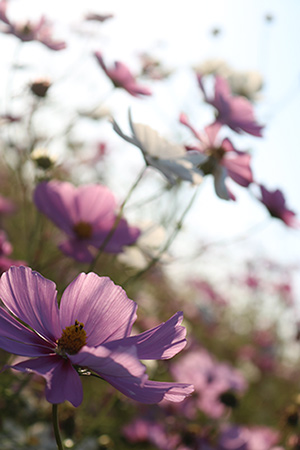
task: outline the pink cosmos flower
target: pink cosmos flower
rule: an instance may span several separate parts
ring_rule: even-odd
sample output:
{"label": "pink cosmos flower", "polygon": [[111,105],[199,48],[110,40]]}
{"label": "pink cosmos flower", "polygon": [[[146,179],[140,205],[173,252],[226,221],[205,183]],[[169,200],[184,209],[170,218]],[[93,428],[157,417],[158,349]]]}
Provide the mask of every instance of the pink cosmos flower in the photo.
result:
{"label": "pink cosmos flower", "polygon": [[[34,192],[34,201],[38,209],[50,219],[58,227],[66,233],[68,237],[67,241],[62,242],[59,246],[63,253],[81,262],[91,262],[94,258],[93,250],[98,249],[104,244],[105,240],[112,229],[117,219],[116,212],[117,205],[113,194],[107,187],[100,185],[85,185],[76,187],[67,182],[63,182],[53,181],[40,183],[36,188]],[[121,253],[123,246],[133,244],[139,236],[140,232],[138,228],[129,226],[124,218],[120,220],[113,234],[104,247],[104,251],[110,253]]]}
{"label": "pink cosmos flower", "polygon": [[264,426],[246,427],[241,426],[227,425],[221,433],[219,440],[218,446],[218,450],[272,450],[273,446],[278,442],[279,435],[278,432]]}
{"label": "pink cosmos flower", "polygon": [[[222,363],[215,361],[213,357],[203,348],[198,350],[194,350],[187,354],[177,362],[171,366],[171,371],[173,376],[177,380],[187,377],[193,384],[195,388],[195,396],[187,401],[194,402],[194,406],[201,410],[208,416],[214,418],[220,418],[226,409],[225,405],[229,405],[227,401],[230,396],[232,401],[235,401],[234,394],[245,391],[247,387],[246,381],[242,374],[227,363]],[[183,403],[182,408],[187,407]],[[192,407],[189,409],[192,411]]]}
{"label": "pink cosmos flower", "polygon": [[216,108],[217,112],[216,124],[220,127],[225,124],[237,133],[245,132],[258,137],[262,136],[262,130],[264,127],[258,124],[254,116],[253,107],[249,100],[242,96],[236,96],[232,95],[229,85],[227,80],[220,76],[215,76],[215,90],[213,98],[209,98],[204,86],[201,73],[197,75],[199,85],[204,95],[205,101]]}
{"label": "pink cosmos flower", "polygon": [[169,359],[180,351],[186,345],[185,328],[180,325],[184,316],[180,311],[166,322],[139,335],[129,336],[136,317],[137,304],[129,299],[123,289],[115,285],[108,277],[100,277],[94,273],[85,274],[81,273],[64,291],[58,308],[55,283],[26,267],[12,267],[0,277],[0,296],[6,308],[0,307],[0,347],[6,351],[31,358],[12,366],[15,370],[41,375],[46,381],[46,398],[51,403],[60,403],[68,400],[76,407],[81,404],[83,396],[80,374],[87,375],[92,372],[105,380],[129,398],[144,403],[157,403],[164,399],[175,402],[181,401],[193,391],[193,386],[189,384],[149,381],[140,359]]}
{"label": "pink cosmos flower", "polygon": [[299,221],[296,218],[296,214],[292,211],[287,208],[285,198],[283,194],[280,190],[268,191],[263,185],[259,185],[261,192],[261,196],[260,200],[265,206],[269,212],[272,217],[277,218],[281,220],[288,226],[294,228],[298,228],[300,225]]}
{"label": "pink cosmos flower", "polygon": [[226,178],[229,177],[243,187],[248,187],[253,180],[252,170],[250,166],[251,156],[247,153],[236,150],[228,137],[221,142],[217,136],[220,128],[217,122],[205,128],[205,133],[202,134],[196,131],[194,127],[190,124],[186,114],[180,114],[180,122],[190,129],[199,142],[197,146],[189,146],[189,150],[196,150],[207,156],[206,161],[199,166],[205,175],[212,174],[214,178],[215,191],[220,198],[227,200],[235,198],[226,185]]}
{"label": "pink cosmos flower", "polygon": [[115,87],[120,87],[126,90],[130,94],[135,97],[139,97],[143,95],[152,95],[152,92],[146,87],[141,85],[137,82],[132,74],[128,68],[125,64],[119,61],[115,61],[113,68],[108,68],[104,62],[101,52],[98,51],[94,53],[100,65],[106,74],[110,79],[113,83]]}
{"label": "pink cosmos flower", "polygon": [[19,38],[22,42],[36,41],[40,42],[49,48],[56,51],[64,49],[66,46],[65,42],[61,41],[54,41],[51,35],[52,33],[52,27],[43,16],[42,18],[35,24],[28,21],[22,24],[17,24],[10,21],[7,15],[7,0],[0,0],[0,21],[4,22],[5,26],[3,31],[7,34],[11,34]]}

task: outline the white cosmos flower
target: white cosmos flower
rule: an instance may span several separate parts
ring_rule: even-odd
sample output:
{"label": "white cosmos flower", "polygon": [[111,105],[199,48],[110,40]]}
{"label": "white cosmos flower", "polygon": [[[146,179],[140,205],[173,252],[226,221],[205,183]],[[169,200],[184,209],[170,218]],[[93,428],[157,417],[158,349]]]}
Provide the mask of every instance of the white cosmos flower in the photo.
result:
{"label": "white cosmos flower", "polygon": [[118,135],[128,142],[136,146],[141,150],[147,165],[154,167],[164,175],[170,183],[174,185],[178,179],[188,181],[194,184],[201,184],[203,172],[197,167],[206,160],[206,156],[196,151],[186,151],[184,146],[172,143],[159,135],[159,133],[147,125],[132,122],[131,116],[129,112],[129,122],[132,133],[132,136],[128,136],[123,133],[117,123],[113,119],[113,127]]}

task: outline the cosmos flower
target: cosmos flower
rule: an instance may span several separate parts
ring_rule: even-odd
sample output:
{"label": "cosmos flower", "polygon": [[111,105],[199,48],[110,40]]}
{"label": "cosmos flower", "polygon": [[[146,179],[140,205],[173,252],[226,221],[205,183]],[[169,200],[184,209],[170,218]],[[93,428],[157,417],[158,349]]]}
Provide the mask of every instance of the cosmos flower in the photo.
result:
{"label": "cosmos flower", "polygon": [[128,68],[125,64],[119,61],[115,61],[113,68],[108,68],[104,62],[101,52],[98,51],[94,53],[100,65],[106,74],[111,80],[115,87],[123,88],[130,94],[135,97],[139,97],[143,95],[152,95],[152,92],[146,87],[141,85],[137,82],[132,74]]}
{"label": "cosmos flower", "polygon": [[180,114],[180,122],[189,128],[198,140],[197,146],[190,146],[187,148],[200,152],[208,158],[199,166],[205,175],[211,174],[214,178],[214,183],[216,194],[221,198],[227,200],[235,198],[226,185],[226,178],[229,177],[243,187],[248,187],[253,180],[252,171],[250,165],[251,157],[248,153],[236,150],[230,140],[227,138],[221,141],[218,138],[219,126],[216,122],[205,128],[205,133],[199,134],[189,122],[186,114]]}
{"label": "cosmos flower", "polygon": [[[95,256],[93,250],[98,249],[105,243],[105,240],[115,225],[117,219],[116,210],[117,206],[113,193],[106,187],[98,184],[84,185],[76,187],[67,182],[63,182],[53,181],[40,183],[36,188],[34,194],[34,201],[38,209],[50,219],[58,227],[67,234],[68,239],[60,244],[59,247],[63,253],[81,262],[92,262]],[[124,245],[130,245],[134,243],[138,237],[140,233],[139,229],[135,227],[129,227],[125,219],[120,219],[119,223],[107,243],[105,244],[104,251],[110,253],[120,253]]]}
{"label": "cosmos flower", "polygon": [[30,358],[11,367],[17,371],[39,374],[46,379],[46,398],[51,403],[60,403],[68,400],[76,407],[82,403],[83,392],[79,374],[92,372],[105,380],[128,397],[143,403],[157,403],[164,399],[178,403],[194,390],[190,384],[149,381],[140,359],[169,359],[180,351],[186,344],[185,328],[180,325],[183,318],[182,312],[178,312],[166,322],[139,335],[129,336],[136,317],[137,304],[129,299],[123,289],[115,285],[108,277],[100,277],[94,273],[85,274],[81,273],[64,291],[58,308],[56,287],[54,283],[27,267],[11,267],[0,278],[0,296],[6,308],[0,307],[0,348],[17,355]]}
{"label": "cosmos flower", "polygon": [[5,25],[4,29],[3,31],[7,34],[11,34],[15,36],[24,42],[36,41],[40,42],[49,48],[56,51],[64,49],[66,46],[65,42],[61,41],[54,41],[51,35],[52,33],[52,27],[43,16],[37,23],[32,23],[28,21],[24,23],[14,23],[10,21],[7,15],[7,0],[0,0],[0,19]]}
{"label": "cosmos flower", "polygon": [[[227,363],[218,362],[204,349],[192,350],[184,356],[177,362],[172,365],[171,372],[176,381],[187,377],[194,385],[195,389],[195,393],[194,397],[187,400],[197,408],[201,410],[208,416],[214,418],[219,418],[226,410],[226,406],[234,406],[235,398],[235,394],[245,391],[247,384],[245,379],[242,374]],[[184,404],[181,407],[186,408]]]}
{"label": "cosmos flower", "polygon": [[232,95],[228,82],[222,76],[215,76],[215,83],[214,98],[209,98],[204,86],[201,73],[197,75],[199,85],[204,95],[205,101],[215,107],[217,111],[216,122],[220,128],[222,125],[226,125],[239,134],[243,132],[259,137],[261,137],[263,127],[256,122],[254,115],[253,107],[249,100],[242,96],[236,96]]}
{"label": "cosmos flower", "polygon": [[289,210],[286,206],[286,201],[283,193],[279,190],[270,191],[266,189],[263,185],[259,185],[261,193],[260,201],[265,205],[269,212],[272,217],[277,218],[281,220],[288,226],[294,228],[299,228],[300,224],[296,217],[296,215],[293,211]]}
{"label": "cosmos flower", "polygon": [[113,127],[117,134],[126,141],[134,145],[140,149],[147,165],[153,167],[162,173],[166,177],[170,184],[174,185],[179,180],[184,180],[196,184],[202,183],[202,172],[198,168],[199,164],[206,160],[206,157],[199,152],[187,152],[183,146],[171,143],[162,137],[154,130],[150,127],[143,124],[133,123],[129,112],[129,123],[131,130],[133,136],[128,136],[123,133],[117,123],[113,120]]}

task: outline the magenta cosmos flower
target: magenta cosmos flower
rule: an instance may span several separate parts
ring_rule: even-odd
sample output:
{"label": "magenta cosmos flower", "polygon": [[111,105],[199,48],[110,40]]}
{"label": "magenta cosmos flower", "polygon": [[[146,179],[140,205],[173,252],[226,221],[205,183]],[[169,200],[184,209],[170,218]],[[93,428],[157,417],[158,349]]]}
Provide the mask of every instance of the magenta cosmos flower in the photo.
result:
{"label": "magenta cosmos flower", "polygon": [[66,46],[65,42],[53,40],[52,35],[52,27],[43,16],[37,23],[32,23],[29,21],[22,23],[17,24],[10,21],[7,15],[7,0],[2,0],[0,3],[0,20],[6,25],[3,31],[7,34],[11,34],[15,36],[24,42],[35,41],[40,42],[49,48],[56,51],[64,49]]}
{"label": "magenta cosmos flower", "polygon": [[261,195],[260,201],[265,205],[269,212],[272,217],[277,218],[281,220],[288,226],[294,228],[299,228],[300,224],[296,217],[295,213],[287,208],[285,198],[283,194],[280,190],[269,191],[262,185],[260,185]]}
{"label": "magenta cosmos flower", "polygon": [[119,61],[115,61],[114,67],[108,68],[104,62],[101,52],[98,51],[94,53],[100,65],[106,74],[110,79],[113,83],[115,87],[120,87],[126,90],[130,94],[135,97],[139,97],[142,95],[152,95],[152,92],[146,87],[141,85],[137,82],[132,74],[128,68],[125,64]]}
{"label": "magenta cosmos flower", "polygon": [[228,82],[222,76],[216,76],[215,81],[215,89],[213,98],[209,98],[206,92],[202,79],[202,75],[198,74],[197,76],[199,85],[204,95],[205,101],[215,107],[217,111],[217,115],[216,122],[219,126],[226,125],[234,131],[238,133],[245,132],[258,137],[262,136],[262,130],[264,127],[258,124],[255,118],[252,104],[245,97],[232,95]]}
{"label": "magenta cosmos flower", "polygon": [[166,322],[139,335],[129,336],[136,317],[137,304],[129,299],[123,289],[115,285],[108,277],[100,277],[94,273],[86,274],[82,273],[67,287],[62,296],[59,309],[56,297],[57,293],[55,283],[26,267],[12,267],[0,277],[0,296],[6,308],[0,307],[0,347],[6,351],[31,358],[12,366],[17,371],[39,374],[46,379],[46,398],[51,403],[60,403],[68,400],[76,407],[82,403],[83,392],[79,374],[89,371],[101,377],[129,398],[144,403],[157,403],[164,399],[177,402],[182,400],[194,390],[190,384],[149,381],[140,359],[169,359],[180,351],[186,344],[185,328],[180,325],[183,317],[182,313],[178,312]]}
{"label": "magenta cosmos flower", "polygon": [[[113,228],[117,218],[116,213],[117,205],[113,194],[107,187],[100,185],[85,185],[76,187],[67,182],[53,181],[40,183],[36,188],[34,194],[34,201],[38,209],[50,219],[62,230],[67,234],[68,239],[60,244],[59,247],[63,253],[81,262],[92,262],[95,256],[95,249],[99,249],[105,242],[105,240]],[[133,244],[140,234],[140,230],[135,227],[129,227],[125,219],[120,219],[119,223],[107,243],[105,244],[104,251],[110,253],[121,253],[123,246]]]}
{"label": "magenta cosmos flower", "polygon": [[187,147],[191,150],[197,150],[207,157],[207,158],[199,167],[205,175],[211,174],[214,178],[214,183],[216,194],[221,198],[227,200],[231,199],[235,201],[235,198],[226,185],[226,178],[230,177],[233,180],[238,184],[244,187],[248,187],[253,181],[253,177],[250,164],[251,160],[251,156],[247,153],[235,149],[231,141],[227,138],[220,141],[218,138],[219,126],[216,122],[205,128],[205,133],[198,133],[195,129],[189,122],[188,117],[184,114],[180,114],[180,122],[189,128],[198,140],[197,146],[193,146]]}

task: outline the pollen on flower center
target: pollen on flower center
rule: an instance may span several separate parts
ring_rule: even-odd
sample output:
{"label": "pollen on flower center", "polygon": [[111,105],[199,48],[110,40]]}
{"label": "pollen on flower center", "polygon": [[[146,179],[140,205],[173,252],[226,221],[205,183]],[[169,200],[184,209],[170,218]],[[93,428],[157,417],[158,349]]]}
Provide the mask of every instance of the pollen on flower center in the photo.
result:
{"label": "pollen on flower center", "polygon": [[93,232],[92,225],[89,223],[82,221],[79,222],[73,226],[73,230],[76,234],[79,239],[86,239],[91,237]]}
{"label": "pollen on flower center", "polygon": [[77,353],[86,343],[86,332],[84,329],[84,325],[76,320],[75,319],[75,324],[67,327],[63,330],[61,338],[57,342],[57,348],[56,353],[63,355],[66,353],[68,353],[72,355]]}

